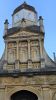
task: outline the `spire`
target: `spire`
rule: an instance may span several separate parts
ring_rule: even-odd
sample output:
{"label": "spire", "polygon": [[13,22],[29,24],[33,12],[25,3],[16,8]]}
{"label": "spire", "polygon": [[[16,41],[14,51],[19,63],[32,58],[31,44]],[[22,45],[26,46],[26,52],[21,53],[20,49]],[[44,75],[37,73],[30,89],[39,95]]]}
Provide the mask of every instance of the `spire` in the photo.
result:
{"label": "spire", "polygon": [[25,0],[23,4],[27,4]]}

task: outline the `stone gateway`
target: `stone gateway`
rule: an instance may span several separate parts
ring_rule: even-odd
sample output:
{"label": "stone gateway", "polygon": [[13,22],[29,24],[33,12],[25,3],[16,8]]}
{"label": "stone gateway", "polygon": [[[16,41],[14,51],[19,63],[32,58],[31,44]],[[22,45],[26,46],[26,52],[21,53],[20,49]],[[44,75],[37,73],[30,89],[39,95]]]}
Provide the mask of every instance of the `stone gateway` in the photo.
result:
{"label": "stone gateway", "polygon": [[56,62],[51,59],[46,52],[44,46],[44,38],[45,34],[43,20],[42,16],[39,16],[39,19],[38,16],[38,12],[36,12],[35,8],[29,5],[25,2],[22,4],[13,11],[12,18],[12,27],[10,28],[8,27],[9,23],[7,19],[5,20],[4,25],[4,34],[3,36],[5,44],[5,49],[1,59],[0,60],[0,100],[56,100]]}

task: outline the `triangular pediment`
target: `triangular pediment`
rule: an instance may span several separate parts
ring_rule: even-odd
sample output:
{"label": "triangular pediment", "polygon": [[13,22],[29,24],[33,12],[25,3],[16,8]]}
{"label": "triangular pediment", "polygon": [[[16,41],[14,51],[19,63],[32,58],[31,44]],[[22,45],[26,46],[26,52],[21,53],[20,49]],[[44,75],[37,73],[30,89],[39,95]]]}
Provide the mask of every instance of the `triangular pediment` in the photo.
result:
{"label": "triangular pediment", "polygon": [[37,35],[37,33],[29,32],[28,32],[22,31],[24,32],[19,32],[9,35],[9,37],[14,38],[20,37],[23,36],[28,36]]}

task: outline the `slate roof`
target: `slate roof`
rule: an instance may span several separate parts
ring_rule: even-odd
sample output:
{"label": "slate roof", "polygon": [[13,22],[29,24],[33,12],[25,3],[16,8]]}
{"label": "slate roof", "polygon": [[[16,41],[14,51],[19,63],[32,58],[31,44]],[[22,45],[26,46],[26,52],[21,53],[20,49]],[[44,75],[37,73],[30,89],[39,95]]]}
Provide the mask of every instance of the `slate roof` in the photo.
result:
{"label": "slate roof", "polygon": [[34,12],[34,13],[38,13],[35,11],[35,8],[29,5],[25,2],[23,4],[16,8],[13,12],[12,16],[22,9],[26,9]]}

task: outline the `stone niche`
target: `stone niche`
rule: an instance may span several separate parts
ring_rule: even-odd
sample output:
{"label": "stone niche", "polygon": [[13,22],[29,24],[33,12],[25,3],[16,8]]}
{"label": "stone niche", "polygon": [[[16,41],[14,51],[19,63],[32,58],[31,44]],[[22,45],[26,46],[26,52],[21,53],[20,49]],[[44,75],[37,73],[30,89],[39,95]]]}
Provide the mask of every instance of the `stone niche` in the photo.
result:
{"label": "stone niche", "polygon": [[8,53],[7,51],[8,55],[8,63],[11,64],[15,62],[16,58],[16,42],[9,42],[8,45]]}

